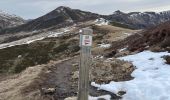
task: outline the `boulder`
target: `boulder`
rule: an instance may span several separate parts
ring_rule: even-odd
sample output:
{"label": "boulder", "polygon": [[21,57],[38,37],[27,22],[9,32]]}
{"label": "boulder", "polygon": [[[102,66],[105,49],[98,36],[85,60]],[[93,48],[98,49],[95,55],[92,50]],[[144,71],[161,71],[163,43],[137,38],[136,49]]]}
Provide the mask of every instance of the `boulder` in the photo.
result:
{"label": "boulder", "polygon": [[44,94],[49,94],[50,95],[55,93],[56,89],[54,88],[41,88],[41,93]]}
{"label": "boulder", "polygon": [[72,78],[74,79],[78,79],[79,75],[79,71],[74,71],[76,72],[73,72]]}
{"label": "boulder", "polygon": [[167,64],[170,64],[170,56],[165,56],[164,59],[165,59]]}

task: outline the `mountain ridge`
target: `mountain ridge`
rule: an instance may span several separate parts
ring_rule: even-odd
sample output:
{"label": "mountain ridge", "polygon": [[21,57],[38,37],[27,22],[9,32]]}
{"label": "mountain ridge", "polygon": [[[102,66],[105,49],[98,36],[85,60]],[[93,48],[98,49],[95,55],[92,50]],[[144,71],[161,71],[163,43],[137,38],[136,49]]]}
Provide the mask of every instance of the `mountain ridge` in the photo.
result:
{"label": "mountain ridge", "polygon": [[125,24],[131,26],[133,28],[138,29],[142,29],[151,27],[155,26],[159,24],[170,20],[170,9],[169,11],[157,12],[159,13],[155,12],[148,12],[150,11],[142,12],[132,12],[126,13],[122,12],[119,10],[117,11],[116,11],[112,14],[107,16],[107,19],[113,21]]}
{"label": "mountain ridge", "polygon": [[6,29],[0,31],[0,34],[11,33],[15,33],[23,31],[31,31],[49,28],[51,27],[58,28],[64,27],[75,24],[78,22],[82,22],[90,20],[93,20],[102,17],[108,20],[112,23],[119,23],[123,25],[123,24],[130,27],[128,28],[135,29],[143,29],[155,26],[159,24],[167,21],[170,20],[170,11],[165,11],[157,13],[155,12],[132,12],[126,13],[119,10],[115,11],[113,14],[107,15],[102,15],[94,13],[88,11],[84,11],[77,9],[72,9],[68,7],[62,6],[61,6],[44,15],[39,17],[40,18],[33,19],[22,25]]}
{"label": "mountain ridge", "polygon": [[66,26],[75,24],[75,23],[84,21],[93,20],[99,18],[99,15],[94,13],[83,11],[75,9],[72,9],[68,7],[61,6],[48,13],[40,17],[30,21],[27,23],[20,26],[8,29],[6,29],[0,32],[0,34],[5,33],[13,33],[23,31],[32,31],[42,29],[53,27],[57,28],[66,27]]}
{"label": "mountain ridge", "polygon": [[25,23],[25,20],[22,18],[13,14],[8,14],[8,13],[1,10],[0,11],[0,30],[6,28],[17,26]]}

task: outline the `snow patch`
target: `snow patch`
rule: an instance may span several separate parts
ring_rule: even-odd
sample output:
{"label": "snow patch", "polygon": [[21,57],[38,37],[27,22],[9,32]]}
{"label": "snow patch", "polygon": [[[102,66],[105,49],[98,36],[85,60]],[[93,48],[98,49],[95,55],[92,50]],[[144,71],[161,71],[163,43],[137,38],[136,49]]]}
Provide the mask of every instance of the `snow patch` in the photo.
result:
{"label": "snow patch", "polygon": [[62,34],[65,32],[59,32],[61,33],[55,32],[50,32],[50,35],[47,37],[58,37]]}
{"label": "snow patch", "polygon": [[103,18],[100,18],[95,20],[96,25],[100,26],[104,25],[108,25],[109,23],[109,21]]}
{"label": "snow patch", "polygon": [[127,50],[127,46],[126,48],[123,48],[118,51],[121,52]]}
{"label": "snow patch", "polygon": [[101,43],[103,44],[98,44],[100,48],[107,48],[111,47],[111,44],[107,44]]}
{"label": "snow patch", "polygon": [[104,57],[105,56],[98,55],[95,57],[93,58],[98,58],[103,59]]}
{"label": "snow patch", "polygon": [[29,44],[33,42],[45,39],[45,37],[43,37],[36,39],[27,41],[26,43],[22,43],[25,44]]}
{"label": "snow patch", "polygon": [[[0,44],[0,49],[5,49],[6,48],[15,46],[20,45],[29,44],[36,41],[46,39],[44,38],[54,37],[58,37],[64,34],[66,34],[70,31],[68,26],[67,28],[63,28],[59,31],[61,32],[51,32],[43,33],[43,35],[39,36],[37,36],[29,37],[14,41],[13,42]],[[34,31],[31,32],[34,33],[39,32],[36,30]]]}
{"label": "snow patch", "polygon": [[89,96],[89,100],[100,100],[98,99],[110,100],[111,98],[111,96],[109,95],[105,95],[103,96],[95,97]]}
{"label": "snow patch", "polygon": [[132,35],[132,33],[123,33],[128,36]]}
{"label": "snow patch", "polygon": [[134,78],[133,80],[122,82],[115,82],[113,81],[108,84],[101,84],[103,85],[96,84],[93,82],[90,84],[93,86],[98,87],[98,89],[104,90],[112,92],[116,94],[120,91],[124,91],[127,93],[124,95],[122,100],[170,100],[170,89],[169,91],[170,85],[170,65],[166,64],[164,59],[161,56],[170,55],[170,53],[166,52],[162,52],[156,53],[149,51],[144,51],[142,52],[134,55],[124,56],[126,57],[117,58],[119,59],[132,62],[134,66],[136,66],[137,69],[131,74]]}
{"label": "snow patch", "polygon": [[61,32],[51,32],[53,31],[49,32],[49,36],[47,37],[58,37],[64,34],[65,34],[70,31],[68,28],[64,28]]}

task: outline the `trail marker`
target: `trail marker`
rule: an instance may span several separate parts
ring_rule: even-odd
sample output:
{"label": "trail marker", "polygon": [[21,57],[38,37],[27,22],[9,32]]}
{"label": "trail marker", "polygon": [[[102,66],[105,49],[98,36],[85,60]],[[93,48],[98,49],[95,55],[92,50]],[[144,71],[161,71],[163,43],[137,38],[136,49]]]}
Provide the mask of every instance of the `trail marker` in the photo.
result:
{"label": "trail marker", "polygon": [[88,100],[89,90],[89,68],[91,64],[91,54],[92,40],[92,36],[93,30],[89,28],[83,28],[80,34],[80,45],[81,49],[80,54],[80,60],[79,75],[79,80],[78,95],[78,100]]}

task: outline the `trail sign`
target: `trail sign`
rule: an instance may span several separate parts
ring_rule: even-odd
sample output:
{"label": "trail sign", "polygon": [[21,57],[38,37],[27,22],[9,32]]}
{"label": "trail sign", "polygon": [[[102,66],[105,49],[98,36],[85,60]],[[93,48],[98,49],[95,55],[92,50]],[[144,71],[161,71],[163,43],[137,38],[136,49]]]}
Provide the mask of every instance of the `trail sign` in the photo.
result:
{"label": "trail sign", "polygon": [[92,36],[93,30],[88,28],[83,28],[80,35],[80,49],[81,47],[80,55],[80,60],[79,75],[79,80],[78,95],[78,100],[88,100],[89,90],[89,68],[91,64],[91,52],[92,40]]}
{"label": "trail sign", "polygon": [[82,35],[82,46],[92,46],[92,36],[90,35]]}

